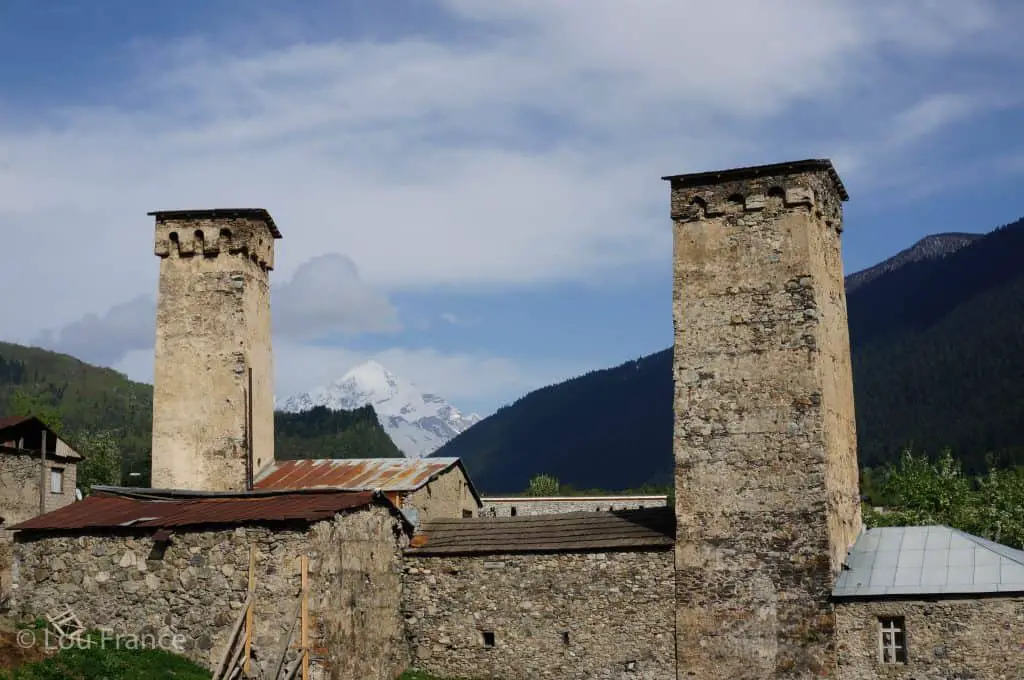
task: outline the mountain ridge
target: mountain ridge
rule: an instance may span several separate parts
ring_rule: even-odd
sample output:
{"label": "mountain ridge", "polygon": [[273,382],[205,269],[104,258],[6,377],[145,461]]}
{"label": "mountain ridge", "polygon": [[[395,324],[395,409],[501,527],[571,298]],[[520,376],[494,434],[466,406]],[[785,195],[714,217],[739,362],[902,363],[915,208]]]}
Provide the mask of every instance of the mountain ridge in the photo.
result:
{"label": "mountain ridge", "polygon": [[281,401],[278,407],[284,413],[301,413],[316,407],[325,407],[332,410],[356,410],[369,404],[374,407],[381,425],[397,446],[407,457],[416,458],[428,455],[482,419],[477,413],[464,414],[437,394],[422,391],[413,384],[397,376],[375,360],[368,360],[354,367],[328,385],[317,387],[310,391],[293,395]]}
{"label": "mountain ridge", "polygon": [[[1018,264],[1024,254],[1024,219],[976,237],[964,232],[932,235],[882,262],[845,278],[855,282],[848,298],[860,464],[869,467],[892,462],[906,444],[925,448],[930,454],[947,445],[964,459],[967,471],[982,469],[989,451],[1006,461],[1024,460],[1024,399],[1016,385],[1024,383],[1024,274]],[[670,482],[672,467],[672,347],[632,361],[590,373],[526,394],[439,449],[434,455],[461,457],[479,487],[488,493],[520,492],[533,474],[547,473],[577,487],[615,489]],[[595,393],[616,388],[615,394],[600,396]],[[928,394],[918,394],[918,386],[927,385]]]}

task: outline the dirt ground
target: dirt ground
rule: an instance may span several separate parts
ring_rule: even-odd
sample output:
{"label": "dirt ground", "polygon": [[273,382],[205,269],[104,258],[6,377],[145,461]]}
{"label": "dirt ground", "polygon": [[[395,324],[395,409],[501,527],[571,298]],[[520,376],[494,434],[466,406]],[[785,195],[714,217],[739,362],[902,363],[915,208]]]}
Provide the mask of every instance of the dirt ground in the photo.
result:
{"label": "dirt ground", "polygon": [[25,646],[19,643],[17,624],[8,617],[0,616],[0,669],[8,669],[15,668],[23,664],[40,660],[48,656],[41,646]]}

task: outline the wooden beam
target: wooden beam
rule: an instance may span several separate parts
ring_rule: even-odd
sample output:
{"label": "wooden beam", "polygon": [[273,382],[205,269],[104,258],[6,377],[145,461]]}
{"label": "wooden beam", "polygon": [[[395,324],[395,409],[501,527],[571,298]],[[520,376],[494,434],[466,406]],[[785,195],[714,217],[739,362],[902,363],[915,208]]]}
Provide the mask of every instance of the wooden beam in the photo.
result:
{"label": "wooden beam", "polygon": [[213,675],[213,680],[223,677],[231,652],[234,647],[240,631],[245,621],[252,602],[252,595],[248,595],[243,606],[243,610],[237,619],[232,631],[227,640],[225,649]]}
{"label": "wooden beam", "polygon": [[301,633],[302,657],[301,661],[302,667],[302,680],[309,680],[309,637],[308,590],[309,586],[308,581],[308,556],[303,554],[300,558],[302,598],[301,611]]}
{"label": "wooden beam", "polygon": [[[251,667],[251,649],[253,629],[253,611],[254,607],[251,605],[247,608],[246,623],[244,667],[244,672],[249,676]],[[255,545],[250,545],[250,550],[248,591],[250,602],[254,601],[255,597],[255,573],[256,551]]]}
{"label": "wooden beam", "polygon": [[41,451],[40,478],[39,514],[45,514],[46,508],[47,467],[46,462],[47,436],[47,430],[44,428],[41,433]]}

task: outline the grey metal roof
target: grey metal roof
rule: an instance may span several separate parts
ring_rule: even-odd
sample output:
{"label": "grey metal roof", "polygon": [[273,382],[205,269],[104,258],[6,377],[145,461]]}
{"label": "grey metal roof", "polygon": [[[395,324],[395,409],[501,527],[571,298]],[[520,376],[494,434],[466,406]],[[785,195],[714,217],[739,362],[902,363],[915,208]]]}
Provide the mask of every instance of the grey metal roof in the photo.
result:
{"label": "grey metal roof", "polygon": [[902,596],[1024,592],[1024,552],[945,526],[916,526],[912,527],[882,527],[863,531],[851,550],[833,590],[834,597]]}

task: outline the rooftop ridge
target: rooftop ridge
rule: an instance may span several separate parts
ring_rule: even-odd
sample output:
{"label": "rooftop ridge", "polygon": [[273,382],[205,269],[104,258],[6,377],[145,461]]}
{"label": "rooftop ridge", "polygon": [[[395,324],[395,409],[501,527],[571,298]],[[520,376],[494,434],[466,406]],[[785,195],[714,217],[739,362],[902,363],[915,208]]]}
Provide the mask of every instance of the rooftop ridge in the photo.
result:
{"label": "rooftop ridge", "polygon": [[281,233],[273,219],[267,210],[262,208],[225,208],[221,209],[166,210],[147,212],[148,216],[156,217],[156,221],[180,219],[219,219],[242,218],[256,218],[264,221],[275,239],[283,238]]}
{"label": "rooftop ridge", "polygon": [[1024,567],[1024,552],[982,537],[976,536],[961,530],[951,527],[945,527],[950,529],[953,533],[989,551],[1018,564]]}
{"label": "rooftop ridge", "polygon": [[792,174],[815,171],[825,171],[830,177],[842,201],[849,201],[849,195],[830,159],[805,159],[796,161],[740,167],[722,170],[662,176],[663,180],[671,181],[674,187],[690,187],[732,181],[738,181],[764,176]]}

